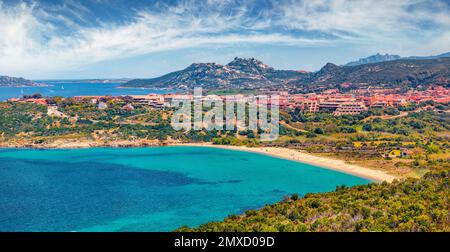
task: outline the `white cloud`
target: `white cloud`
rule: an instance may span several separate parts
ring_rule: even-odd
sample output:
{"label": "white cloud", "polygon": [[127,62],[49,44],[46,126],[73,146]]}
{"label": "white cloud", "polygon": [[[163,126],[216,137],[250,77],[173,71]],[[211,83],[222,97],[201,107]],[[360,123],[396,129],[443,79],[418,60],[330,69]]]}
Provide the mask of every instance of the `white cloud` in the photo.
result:
{"label": "white cloud", "polygon": [[[370,47],[382,46],[405,53],[426,53],[450,50],[450,17],[448,7],[439,2],[433,2],[433,12],[419,0],[381,1],[369,0],[351,1],[341,0],[329,1],[325,0],[309,1],[290,0],[275,4],[274,8],[260,11],[259,15],[250,15],[252,2],[238,5],[233,0],[225,1],[209,0],[202,5],[197,2],[185,1],[176,6],[162,8],[162,13],[143,10],[136,12],[134,21],[124,24],[100,23],[100,26],[92,27],[83,26],[66,16],[61,15],[53,16],[36,4],[20,4],[9,9],[0,3],[0,69],[1,74],[44,76],[59,72],[66,72],[88,64],[170,50],[220,44],[230,45],[244,43],[285,44],[299,46],[322,45],[328,43],[341,42]],[[71,1],[65,4],[70,5],[71,15],[78,21],[84,22],[85,15],[89,10]],[[286,30],[313,31],[335,36],[326,38],[302,35],[294,35]],[[70,35],[62,34],[55,25],[58,21],[71,29]],[[432,25],[434,29],[422,29],[424,24]],[[283,32],[276,29],[281,27],[287,28]]]}
{"label": "white cloud", "polygon": [[[272,33],[267,34],[253,33],[239,34],[226,32],[232,29],[245,30],[250,27],[266,27],[265,21],[249,19],[246,15],[244,6],[232,15],[223,15],[218,11],[211,11],[200,17],[192,12],[193,5],[185,3],[181,5],[167,9],[165,13],[154,13],[142,11],[137,13],[134,22],[124,25],[105,24],[101,27],[91,28],[81,28],[77,30],[70,36],[60,36],[53,26],[40,20],[36,15],[36,6],[22,4],[12,9],[0,8],[0,33],[6,35],[0,37],[0,71],[20,74],[30,72],[30,70],[45,72],[65,71],[86,64],[135,56],[155,52],[213,44],[256,43],[315,44],[323,42],[319,39],[298,38],[284,34]],[[77,26],[61,16],[56,16],[56,20],[76,28]],[[39,9],[39,14],[48,18],[48,14]]]}
{"label": "white cloud", "polygon": [[[450,50],[450,41],[441,44],[440,48],[425,48],[421,45],[436,40],[448,39],[441,35],[450,31],[450,11],[449,6],[440,1],[414,0],[360,0],[356,1],[346,0],[336,0],[330,1],[326,0],[308,1],[293,0],[288,3],[280,6],[281,18],[278,22],[284,26],[297,29],[318,31],[334,35],[356,45],[379,45],[391,47],[385,49],[397,49],[402,48],[403,53],[413,53],[420,49],[422,53]],[[424,25],[431,26],[424,29]]]}

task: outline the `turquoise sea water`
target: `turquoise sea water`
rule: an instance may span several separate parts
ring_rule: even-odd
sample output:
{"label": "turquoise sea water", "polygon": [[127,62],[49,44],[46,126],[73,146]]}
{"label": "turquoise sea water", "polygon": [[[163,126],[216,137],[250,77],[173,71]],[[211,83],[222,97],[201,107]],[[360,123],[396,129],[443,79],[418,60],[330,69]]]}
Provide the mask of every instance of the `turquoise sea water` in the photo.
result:
{"label": "turquoise sea water", "polygon": [[102,148],[67,150],[36,150],[0,149],[0,231],[171,231],[183,225],[194,226],[210,221],[221,220],[231,214],[236,214],[282,200],[283,196],[295,193],[321,192],[334,190],[338,185],[353,185],[370,183],[368,180],[334,171],[259,154],[203,147],[159,147],[157,148],[141,148],[119,149]]}
{"label": "turquoise sea water", "polygon": [[43,87],[0,87],[0,101],[4,101],[10,98],[19,98],[25,95],[29,95],[39,93],[45,96],[60,96],[64,97],[81,96],[93,96],[108,95],[112,96],[129,95],[139,95],[153,93],[164,93],[170,91],[129,88],[116,88],[122,84],[118,83],[86,83],[81,81],[79,82],[55,81],[41,81],[51,86]]}

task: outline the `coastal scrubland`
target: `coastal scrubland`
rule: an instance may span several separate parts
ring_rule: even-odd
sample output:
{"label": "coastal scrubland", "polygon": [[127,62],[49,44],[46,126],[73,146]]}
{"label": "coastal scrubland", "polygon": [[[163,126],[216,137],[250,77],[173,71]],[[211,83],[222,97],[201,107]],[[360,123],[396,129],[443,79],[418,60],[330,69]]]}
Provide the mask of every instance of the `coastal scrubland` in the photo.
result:
{"label": "coastal scrubland", "polygon": [[258,210],[249,210],[241,215],[233,215],[220,222],[211,222],[200,226],[196,228],[182,227],[176,231],[187,232],[191,231],[198,232],[322,232],[371,232],[375,231],[382,232],[425,232],[450,231],[449,206],[449,169],[444,169],[428,173],[419,179],[411,178],[390,183],[372,184],[348,188],[339,186],[334,192],[325,193],[307,194],[302,197],[296,194],[286,198],[281,202],[272,205],[268,205]]}

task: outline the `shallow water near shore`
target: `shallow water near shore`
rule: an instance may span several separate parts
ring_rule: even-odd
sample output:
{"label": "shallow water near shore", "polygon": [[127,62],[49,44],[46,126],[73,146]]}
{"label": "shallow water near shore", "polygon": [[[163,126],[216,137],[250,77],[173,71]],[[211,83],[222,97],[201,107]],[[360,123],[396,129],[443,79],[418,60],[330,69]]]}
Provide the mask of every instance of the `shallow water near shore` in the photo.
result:
{"label": "shallow water near shore", "polygon": [[333,191],[339,184],[348,186],[370,183],[366,179],[314,166],[254,153],[203,147],[172,146],[166,147],[118,149],[104,148],[58,150],[0,149],[0,231],[170,231],[184,225],[195,226],[211,221],[221,220],[231,214],[239,214],[247,210],[260,208],[267,204],[278,202],[286,195],[297,193],[303,195],[309,192],[320,192]]}

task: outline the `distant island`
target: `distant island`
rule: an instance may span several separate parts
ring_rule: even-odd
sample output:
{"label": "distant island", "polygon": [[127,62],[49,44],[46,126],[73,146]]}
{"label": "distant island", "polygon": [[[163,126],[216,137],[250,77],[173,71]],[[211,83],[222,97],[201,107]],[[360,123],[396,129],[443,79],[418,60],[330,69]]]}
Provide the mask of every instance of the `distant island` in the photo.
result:
{"label": "distant island", "polygon": [[0,87],[31,87],[48,86],[47,84],[37,83],[33,81],[22,78],[13,77],[5,76],[0,76]]}
{"label": "distant island", "polygon": [[119,83],[124,83],[128,82],[133,79],[127,78],[119,78],[103,79],[97,78],[99,79],[70,79],[64,80],[46,80],[46,82],[51,82],[49,83],[55,82],[74,83],[81,83],[79,82],[85,83],[89,83],[96,84],[96,83],[100,84]]}

